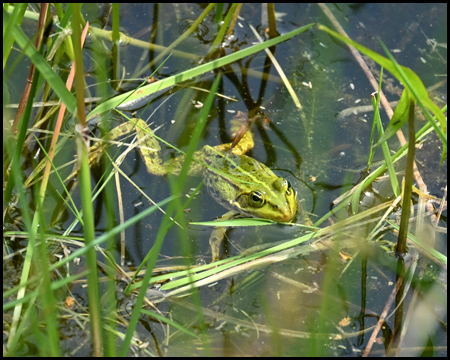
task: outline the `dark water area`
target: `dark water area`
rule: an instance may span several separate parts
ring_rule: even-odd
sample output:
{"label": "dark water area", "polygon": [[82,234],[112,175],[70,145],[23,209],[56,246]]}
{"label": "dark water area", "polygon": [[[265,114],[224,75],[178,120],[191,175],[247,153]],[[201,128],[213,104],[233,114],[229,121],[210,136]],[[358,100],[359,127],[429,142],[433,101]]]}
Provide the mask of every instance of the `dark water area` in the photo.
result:
{"label": "dark water area", "polygon": [[[371,227],[329,235],[324,241],[353,239],[348,260],[346,252],[332,247],[243,272],[198,291],[207,321],[201,323],[190,296],[163,301],[156,306],[166,316],[203,336],[194,339],[179,331],[167,332],[168,327],[149,317],[142,317],[136,332],[143,347],[135,346],[135,355],[195,356],[208,355],[231,356],[361,356],[370,341],[374,343],[370,356],[385,356],[388,345],[400,330],[407,334],[397,352],[389,355],[412,356],[446,356],[446,270],[425,257],[420,259],[416,275],[410,277],[403,304],[407,316],[401,330],[394,325],[394,306],[386,307],[396,283],[398,260],[382,246],[364,243]],[[252,127],[255,144],[249,155],[289,181],[296,190],[304,212],[314,223],[334,208],[333,201],[358,183],[365,174],[369,152],[373,118],[371,94],[375,91],[346,45],[315,27],[270,49],[302,105],[300,110],[267,54],[263,51],[224,67],[218,93],[224,96],[216,98],[198,147],[219,145],[233,141],[228,124],[238,112],[269,119]],[[441,108],[447,103],[447,4],[332,4],[326,5],[351,39],[385,56],[379,40],[383,42],[401,65],[411,68],[422,80],[432,100]],[[187,150],[208,94],[198,88],[209,90],[216,76],[212,72],[158,94],[150,105],[124,112],[147,122],[157,135],[183,151]],[[131,3],[120,5],[120,31],[131,38],[167,47],[189,28],[205,8],[205,4],[152,4]],[[120,184],[124,220],[151,206],[147,196],[157,203],[172,194],[169,178],[149,174],[138,150],[133,149],[120,167],[133,184],[122,176]],[[194,33],[181,42],[156,75],[158,79],[169,77],[203,63],[220,28],[212,11]],[[164,59],[148,66],[160,53],[124,42],[120,47],[120,63],[107,68],[107,78],[121,84],[118,91],[111,80],[106,86],[110,96],[137,86],[143,77],[150,75]],[[135,271],[153,246],[164,214],[157,211],[125,231],[125,271]],[[264,226],[234,228],[227,235],[227,256],[234,256],[253,246],[288,240],[304,234],[295,227]],[[431,195],[442,198],[447,185],[447,160],[439,167],[442,144],[435,133],[430,133],[416,153],[417,164]],[[258,41],[251,26],[264,38],[268,19],[260,4],[243,4],[232,35],[223,46],[223,56],[250,46]],[[317,4],[275,4],[278,33],[283,34],[315,21],[334,30],[333,24]],[[185,222],[212,221],[226,212],[203,187],[185,212]],[[97,64],[94,52],[111,54],[113,44],[108,40],[88,38],[85,48],[85,73],[90,96],[96,97],[99,85],[93,74]],[[187,237],[191,247],[191,263],[200,265],[211,261],[209,239],[212,228],[188,225]],[[182,265],[181,238],[186,235],[175,225],[167,234],[161,249],[160,264]],[[394,197],[388,179],[381,179],[361,196],[360,208],[369,209]],[[87,4],[82,7],[85,17],[93,27],[112,30],[107,4]],[[383,92],[391,103],[399,100],[404,87],[386,70],[383,76]],[[100,195],[94,202],[96,232],[101,236],[108,222],[105,199]],[[64,346],[70,349],[76,337],[89,337],[77,328],[78,324],[65,322]],[[433,232],[437,249],[446,256],[446,214],[445,210],[439,225],[442,231]],[[60,235],[74,224],[74,215],[64,209],[63,215],[51,230]],[[120,295],[123,285],[118,283],[118,300],[124,317],[136,297]],[[183,187],[184,203],[202,180],[191,176]],[[327,226],[349,217],[349,208],[345,208],[320,226]],[[369,337],[387,307],[388,315],[376,339]],[[87,306],[86,291],[79,283],[70,290]],[[11,84],[23,84],[27,74],[25,70],[9,77]],[[367,57],[363,57],[378,82],[381,68]],[[10,85],[11,103],[18,103],[23,89]],[[115,113],[107,121],[111,129],[123,122],[123,117]],[[162,148],[164,159],[176,157],[178,152],[163,144]],[[401,184],[406,156],[394,166]],[[388,142],[392,153],[401,148],[395,135]],[[426,124],[426,119],[416,111],[416,131]],[[384,159],[379,148],[375,154],[372,170]],[[64,131],[70,132],[76,121],[67,118]],[[78,224],[70,234],[83,236],[83,227]],[[378,240],[395,241],[395,236],[379,234]],[[74,149],[69,145],[63,163],[73,156]],[[384,128],[390,121],[382,109],[380,114]],[[100,136],[94,121],[89,125],[95,135]],[[55,213],[47,213],[48,222],[55,218]],[[93,181],[100,179],[93,169]],[[75,188],[73,194],[77,199],[79,190]],[[121,216],[117,205],[116,220]]]}

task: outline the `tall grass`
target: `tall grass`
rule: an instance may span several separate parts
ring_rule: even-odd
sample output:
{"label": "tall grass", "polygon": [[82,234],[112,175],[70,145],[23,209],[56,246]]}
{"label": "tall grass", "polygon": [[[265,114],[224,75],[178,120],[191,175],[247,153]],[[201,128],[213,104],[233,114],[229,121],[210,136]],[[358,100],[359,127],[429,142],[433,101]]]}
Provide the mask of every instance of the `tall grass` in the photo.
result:
{"label": "tall grass", "polygon": [[[88,299],[88,321],[92,356],[126,356],[141,345],[134,337],[141,317],[149,316],[200,341],[206,354],[213,355],[206,319],[209,313],[202,307],[201,290],[215,282],[314,252],[325,251],[334,246],[333,240],[344,242],[345,235],[371,224],[371,231],[365,240],[372,240],[390,224],[387,219],[401,197],[403,210],[397,253],[402,256],[407,252],[405,245],[408,237],[438,263],[446,266],[447,257],[425,244],[409,231],[409,206],[411,202],[414,154],[413,150],[417,142],[434,130],[443,144],[441,163],[446,159],[447,140],[445,110],[437,107],[429,97],[421,80],[412,70],[399,65],[387,50],[387,58],[323,26],[318,28],[359,50],[394,75],[406,88],[387,130],[383,130],[379,113],[380,91],[373,100],[374,110],[373,129],[377,129],[378,139],[373,132],[367,169],[376,167],[372,164],[372,155],[381,145],[384,161],[349,193],[345,193],[335,207],[312,225],[294,224],[305,231],[299,236],[265,248],[253,248],[242,254],[212,264],[192,266],[191,249],[183,213],[186,206],[181,196],[191,162],[212,110],[222,79],[221,68],[288,40],[314,27],[315,22],[276,37],[276,19],[273,4],[269,6],[270,39],[227,55],[222,55],[220,46],[235,26],[241,6],[233,4],[224,12],[223,5],[209,4],[183,35],[166,48],[131,38],[126,39],[133,46],[139,46],[159,53],[147,65],[136,70],[133,75],[137,77],[151,68],[160,66],[170,54],[189,58],[193,54],[187,54],[175,49],[194,32],[206,17],[213,12],[218,26],[217,36],[204,54],[208,62],[110,98],[108,86],[108,59],[99,52],[93,52],[93,62],[97,65],[93,74],[97,83],[95,95],[102,100],[93,110],[85,111],[86,76],[83,65],[82,29],[89,29],[91,36],[112,42],[111,53],[113,78],[120,78],[121,49],[119,43],[128,37],[120,32],[120,5],[112,4],[112,31],[91,27],[83,16],[84,4],[54,4],[60,27],[67,29],[69,22],[74,34],[62,40],[64,30],[58,28],[43,6],[35,37],[30,39],[20,25],[25,17],[33,17],[22,3],[12,6],[4,4],[3,16],[4,30],[3,45],[4,89],[7,85],[8,76],[17,64],[8,62],[14,44],[36,69],[23,111],[18,115],[17,134],[13,125],[4,124],[4,213],[10,212],[15,201],[19,202],[24,231],[5,232],[4,236],[24,236],[27,244],[23,261],[20,265],[20,283],[4,293],[4,312],[12,312],[4,355],[18,356],[27,337],[32,331],[36,343],[47,345],[37,348],[40,356],[62,356],[58,323],[69,307],[62,297],[78,280],[86,280]],[[103,177],[98,188],[92,187],[87,122],[111,117],[118,112],[118,106],[159,92],[214,71],[214,79],[190,140],[180,175],[170,180],[171,196],[118,224],[116,217],[117,198],[111,180],[118,175],[115,152],[107,148],[102,156]],[[129,276],[121,266],[116,241],[119,234],[163,207],[167,206],[153,245],[134,274]],[[161,297],[153,303],[191,294],[199,326],[198,333],[177,321],[145,308],[149,286],[158,286]],[[333,282],[333,272],[337,270],[338,254],[332,253],[322,290],[324,294],[318,318],[318,328],[301,335],[311,339],[310,355],[328,355],[321,345],[329,334],[325,332],[331,300],[327,294]],[[186,260],[183,270],[154,274],[162,245],[175,221],[181,224],[181,252]],[[63,109],[55,125],[43,130],[52,132],[52,141],[48,143],[30,135],[35,125],[45,118],[44,112],[33,113],[32,106],[36,99],[60,101],[70,114],[66,116]],[[80,182],[81,206],[72,197],[76,184],[71,188],[65,184],[56,165],[68,142],[76,148]],[[387,170],[395,198],[365,211],[359,211],[359,203],[364,190]],[[71,209],[75,220],[65,233],[56,235],[46,216],[56,185],[63,191],[59,199],[65,209]],[[116,296],[119,276],[128,282],[124,294],[137,293],[128,322],[119,317]],[[282,356],[283,329],[278,329],[269,303],[263,302],[263,308],[268,318],[268,325],[244,323],[248,326],[271,332],[277,354]],[[36,140],[45,155],[40,164],[32,162],[34,170],[29,179],[24,179],[23,164],[28,157],[26,142]],[[191,226],[270,226],[274,221],[259,219],[239,219],[223,222],[192,223]],[[410,141],[391,156],[387,142],[405,123],[409,123]],[[103,196],[108,214],[104,233],[100,234],[96,231],[94,201],[99,196]],[[75,82],[76,95],[63,79],[64,73],[56,70],[68,57],[76,67]],[[74,137],[61,139],[58,135],[63,119],[72,116],[77,119],[78,125]],[[393,165],[408,155],[405,189],[401,191]],[[413,127],[413,106],[418,103],[428,122],[416,133]],[[54,242],[71,244],[72,252],[55,261],[53,257]],[[351,216],[329,226],[322,225],[345,207],[351,202]],[[64,276],[64,271],[76,258],[85,263],[85,271]],[[60,49],[50,61],[44,53],[44,44],[37,48],[33,45],[47,39],[49,50],[57,44],[58,35]],[[77,225],[82,227],[80,238],[70,234]],[[59,33],[52,39],[43,33],[50,29]],[[4,267],[9,258],[9,248],[4,245]],[[106,273],[105,284],[99,281],[99,270]],[[155,349],[147,349],[148,355],[163,355]],[[110,130],[103,122],[101,131],[107,134]],[[305,118],[302,106],[298,106],[301,120]],[[246,278],[237,288],[250,280]],[[295,97],[292,102],[301,104]]]}
{"label": "tall grass", "polygon": [[[103,341],[107,335],[104,330],[103,320],[108,313],[110,330],[113,326],[114,307],[109,307],[106,313],[102,307],[102,297],[99,291],[97,271],[97,252],[94,247],[106,241],[150,212],[154,211],[156,207],[151,208],[120,226],[112,227],[106,235],[95,240],[90,179],[90,171],[88,167],[84,114],[84,91],[77,91],[77,101],[43,54],[43,47],[37,50],[19,26],[27,7],[19,5],[13,8],[12,16],[7,13],[8,4],[4,6],[4,24],[9,30],[3,39],[7,49],[15,42],[36,68],[38,75],[34,78],[26,108],[19,125],[18,141],[14,144],[11,132],[4,134],[4,142],[6,146],[10,177],[6,177],[6,202],[10,201],[14,188],[18,195],[22,208],[29,243],[26,260],[23,266],[21,286],[7,293],[9,297],[17,292],[17,300],[9,302],[5,309],[15,307],[13,322],[8,340],[10,355],[14,354],[22,333],[23,325],[29,320],[22,312],[22,304],[27,304],[30,310],[36,299],[42,304],[47,325],[44,333],[36,332],[44,343],[48,337],[51,347],[42,349],[41,355],[60,355],[57,328],[58,314],[52,294],[56,289],[69,283],[65,281],[59,283],[57,287],[50,288],[50,275],[52,271],[78,256],[86,257],[87,263],[88,292],[93,355],[101,355],[105,350],[108,355],[114,355],[116,347],[109,331],[108,341],[105,347]],[[70,113],[78,114],[80,134],[75,139],[81,166],[80,175],[80,182],[82,198],[81,210],[85,247],[59,262],[49,265],[46,257],[49,253],[46,247],[47,228],[42,216],[42,202],[45,198],[46,185],[42,186],[37,208],[32,210],[26,203],[25,187],[17,185],[25,182],[21,175],[20,166],[22,151],[27,131],[27,124],[38,120],[28,121],[31,117],[31,107],[38,87],[43,86],[42,77],[46,84],[62,102]],[[285,40],[306,30],[313,25],[309,25],[284,36],[261,45],[252,47],[203,65],[144,88],[140,92],[139,97],[184,81],[189,78],[200,75]],[[74,36],[68,36],[67,41],[73,40],[73,47],[77,69],[75,79],[77,90],[84,87],[82,52],[80,44],[80,29],[87,23],[82,19],[79,5],[70,5],[64,8],[56,3],[60,26],[65,28],[70,20]],[[160,233],[148,258],[145,262],[147,271],[142,284],[148,283],[162,243],[171,221],[168,214],[160,227]],[[142,289],[138,298],[121,350],[122,355],[127,355],[145,293]],[[134,91],[104,102],[86,118],[97,116],[116,107],[125,98],[129,101],[134,100]],[[192,30],[187,32],[168,48],[164,49],[154,61],[156,63],[162,59],[197,27],[205,16],[214,9],[214,5],[209,5],[202,16],[192,25]],[[113,23],[112,40],[118,42],[120,37],[119,30],[119,6],[113,5]],[[214,51],[221,42],[234,13],[232,8],[211,50]],[[218,76],[200,121],[204,124],[220,79]],[[190,160],[185,163],[182,175],[173,186],[173,193],[178,194],[186,176]],[[34,260],[44,275],[41,281],[37,276],[28,277]],[[107,303],[114,305],[113,282],[108,282]],[[36,259],[33,251],[38,227],[40,230],[39,255]],[[178,208],[178,213],[183,213],[180,201],[174,201],[166,213],[170,214]],[[39,292],[26,291],[26,285],[32,283],[38,286]],[[189,159],[196,147],[196,141],[192,141],[186,157]],[[41,16],[47,27],[51,22],[51,18],[46,19],[47,12],[43,10]],[[120,49],[116,46],[114,61],[120,63]],[[99,84],[103,83],[104,72],[100,67],[98,73]],[[7,62],[10,51],[4,51],[4,67]],[[49,154],[48,163],[57,171],[52,162],[52,155]],[[198,127],[196,137],[198,142],[202,127]],[[43,30],[37,33],[39,41],[43,36]],[[35,317],[34,326],[38,326],[39,319]],[[39,187],[39,182],[35,182],[33,188]],[[108,257],[114,267],[114,258]],[[49,178],[47,170],[44,182]],[[113,249],[111,240],[108,248]],[[92,32],[96,35],[95,29],[91,28]],[[51,56],[51,60],[60,58]],[[57,37],[52,41],[55,45]],[[63,43],[59,40],[58,47]],[[57,139],[56,131],[53,138]],[[54,151],[54,144],[50,150]]]}

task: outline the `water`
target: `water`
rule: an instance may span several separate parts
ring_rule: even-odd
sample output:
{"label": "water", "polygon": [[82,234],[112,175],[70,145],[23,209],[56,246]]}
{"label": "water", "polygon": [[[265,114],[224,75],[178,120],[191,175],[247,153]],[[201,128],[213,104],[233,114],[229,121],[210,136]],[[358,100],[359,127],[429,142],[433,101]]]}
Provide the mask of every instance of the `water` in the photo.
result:
{"label": "water", "polygon": [[[378,245],[366,244],[367,228],[334,234],[330,250],[317,251],[232,276],[210,287],[202,287],[199,294],[206,318],[205,324],[200,322],[189,298],[165,300],[157,307],[162,311],[169,311],[173,320],[196,332],[202,327],[208,341],[202,342],[180,332],[166,333],[166,328],[152,319],[143,318],[137,330],[139,339],[148,344],[138,354],[195,355],[307,356],[311,354],[358,355],[366,349],[370,336],[392,293],[396,279],[397,260]],[[370,105],[373,89],[346,47],[323,32],[313,29],[277,46],[272,50],[304,108],[300,112],[265,53],[261,52],[227,67],[219,92],[232,99],[217,98],[199,145],[217,145],[231,141],[227,125],[237,111],[262,114],[270,120],[270,125],[254,128],[255,146],[250,155],[290,181],[299,191],[303,206],[314,222],[333,208],[332,201],[357,183],[367,161],[373,112],[361,112],[360,106]],[[382,54],[377,38],[381,38],[400,64],[410,67],[419,75],[427,87],[433,87],[431,98],[440,106],[446,103],[446,84],[441,82],[446,72],[446,5],[410,4],[372,4],[342,5],[327,5],[351,38]],[[431,351],[426,342],[438,347],[434,355],[445,355],[446,304],[439,300],[445,297],[441,283],[444,269],[421,257],[418,271],[404,301],[405,312],[412,317],[404,319],[404,329],[408,330],[402,354],[412,356]],[[214,79],[213,74],[200,78],[160,96],[148,108],[138,110],[135,115],[152,123],[152,129],[162,125],[156,134],[182,150],[186,150],[207,94],[191,87],[209,89]],[[121,4],[121,31],[133,38],[167,46],[177,39],[203,11],[201,4]],[[193,67],[205,57],[218,31],[211,14],[193,34],[180,44],[158,75],[166,77]],[[139,265],[153,245],[163,214],[158,211],[126,231],[125,271]],[[257,228],[235,228],[228,235],[228,255],[235,255],[253,246],[294,238],[301,233],[295,228],[261,227]],[[134,149],[120,168],[150,198],[158,202],[171,194],[167,178],[148,175],[138,151]],[[446,165],[438,167],[440,155],[439,142],[433,134],[422,150],[417,151],[417,159],[430,192],[440,198],[446,183]],[[315,21],[331,27],[330,23],[316,4],[276,4],[278,30],[283,33]],[[258,4],[244,4],[232,38],[224,49],[225,55],[245,47],[256,41],[250,29],[250,23],[262,34],[267,22]],[[150,74],[159,64],[154,64],[142,74],[144,66],[159,53],[128,44],[120,47],[120,76],[124,79]],[[213,220],[225,212],[202,188],[184,216],[187,222]],[[209,263],[211,254],[208,243],[211,228],[189,226],[187,234],[192,250],[192,263]],[[128,219],[150,205],[143,194],[127,181],[121,180],[124,218]],[[175,226],[168,234],[161,250],[162,264],[185,264],[176,257],[182,256],[179,232]],[[111,21],[106,3],[83,6],[92,25],[110,29]],[[384,355],[385,347],[393,337],[395,324],[392,316],[387,319],[372,349],[371,355]],[[86,44],[86,68],[90,73],[96,66],[94,51],[110,55],[111,43],[103,39]],[[370,188],[362,201],[370,208],[393,196],[388,182],[379,182],[375,193]],[[386,72],[383,90],[390,101],[397,101],[403,88]],[[95,201],[96,226],[99,234],[104,230],[106,222],[103,198]],[[52,229],[60,233],[73,222],[73,215],[67,213]],[[187,194],[200,183],[200,179],[190,178],[184,187]],[[446,247],[440,233],[436,233],[436,247],[446,255]],[[424,333],[415,333],[422,312],[429,315],[423,321]],[[74,287],[73,293],[83,299],[87,297],[83,287]],[[92,95],[96,95],[96,79],[87,76]],[[344,210],[329,221],[343,220],[347,215]],[[390,141],[391,150],[399,149],[398,141],[394,137]],[[11,90],[11,101],[16,103],[20,92]],[[348,239],[342,248],[333,245],[334,241]],[[114,115],[110,126],[118,124],[122,117]],[[167,157],[177,155],[172,149],[164,149]],[[376,77],[380,68],[368,62]],[[20,83],[16,78],[27,74],[16,74],[8,80]],[[67,332],[65,342],[71,344],[72,332]],[[419,114],[416,118],[418,128],[424,124]],[[388,234],[382,239],[395,241],[395,236]],[[386,127],[388,119],[383,111],[382,119]],[[383,159],[378,150],[374,162]],[[446,216],[439,226],[446,226]],[[107,89],[114,95],[112,86]]]}

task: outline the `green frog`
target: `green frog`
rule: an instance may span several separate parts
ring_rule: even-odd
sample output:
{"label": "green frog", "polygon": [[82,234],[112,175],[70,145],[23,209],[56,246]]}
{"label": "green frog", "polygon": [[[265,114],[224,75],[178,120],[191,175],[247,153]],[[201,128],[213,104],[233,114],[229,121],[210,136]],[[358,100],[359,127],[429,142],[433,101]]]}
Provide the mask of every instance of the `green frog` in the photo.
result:
{"label": "green frog", "polygon": [[[189,175],[203,177],[210,195],[220,204],[229,211],[220,218],[229,219],[239,217],[257,217],[282,222],[289,222],[295,217],[298,208],[297,193],[288,180],[274,174],[267,166],[244,154],[254,147],[253,135],[248,130],[236,145],[224,144],[212,147],[206,146],[194,153],[194,158],[189,169]],[[184,160],[184,155],[163,162],[160,154],[161,148],[159,142],[152,136],[146,123],[139,119],[134,119],[138,136],[142,158],[149,173],[157,175],[179,174]],[[210,240],[213,262],[220,259],[220,249],[227,228],[217,227],[211,235]],[[231,129],[234,136],[241,127],[242,122],[234,117],[231,121]]]}

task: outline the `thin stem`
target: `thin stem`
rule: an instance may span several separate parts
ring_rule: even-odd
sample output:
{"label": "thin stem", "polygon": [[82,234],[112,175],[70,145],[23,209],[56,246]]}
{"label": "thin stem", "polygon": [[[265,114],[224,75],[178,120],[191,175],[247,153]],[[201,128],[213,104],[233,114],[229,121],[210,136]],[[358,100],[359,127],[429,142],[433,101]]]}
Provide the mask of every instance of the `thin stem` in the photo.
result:
{"label": "thin stem", "polygon": [[408,230],[410,211],[414,170],[415,142],[414,110],[414,101],[410,99],[410,104],[408,124],[409,138],[408,151],[406,169],[405,182],[403,195],[402,214],[400,223],[400,227],[396,251],[396,257],[403,257],[406,253],[406,241]]}

